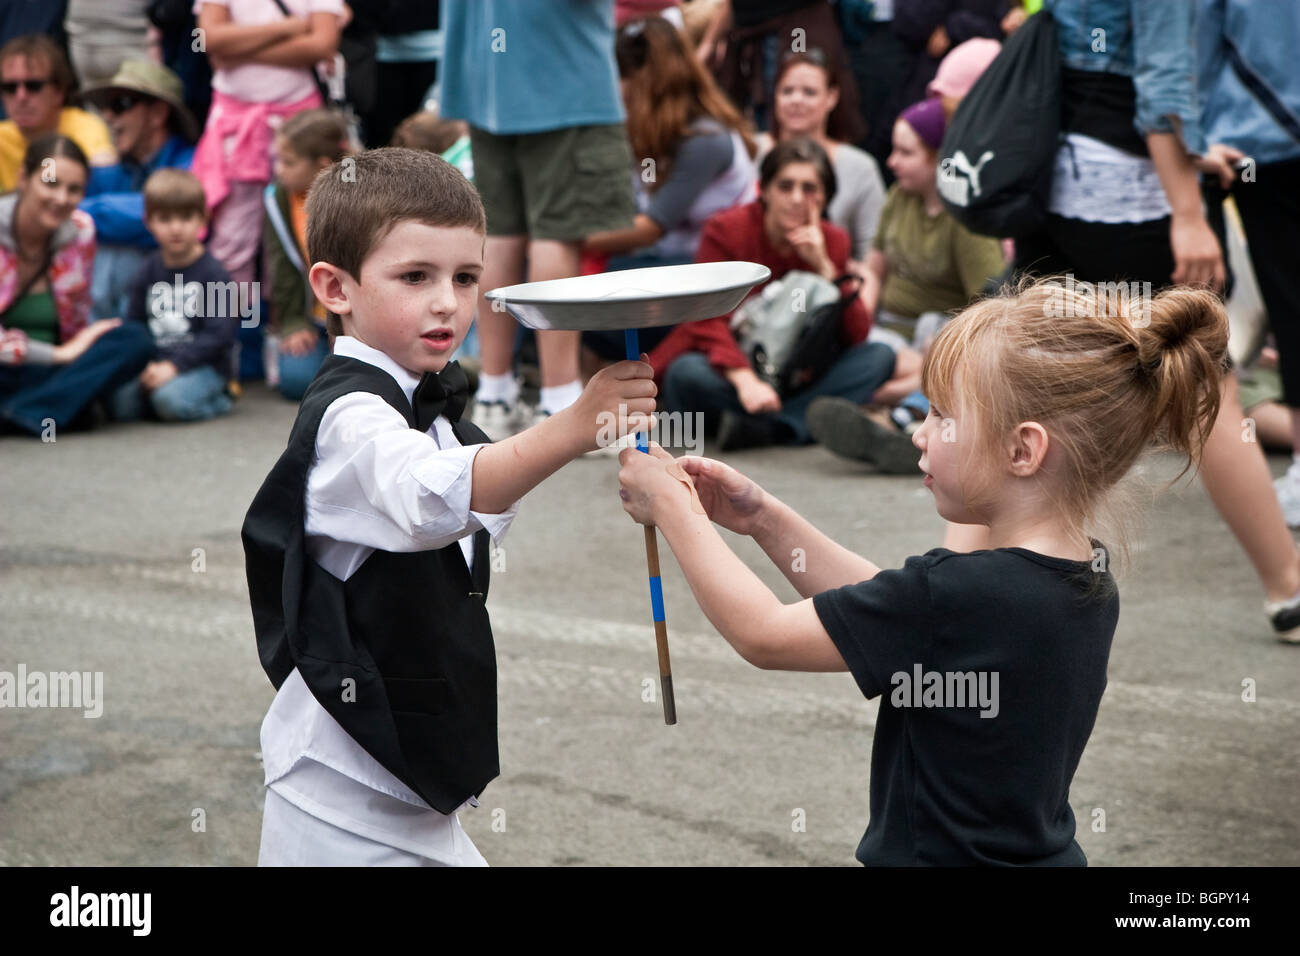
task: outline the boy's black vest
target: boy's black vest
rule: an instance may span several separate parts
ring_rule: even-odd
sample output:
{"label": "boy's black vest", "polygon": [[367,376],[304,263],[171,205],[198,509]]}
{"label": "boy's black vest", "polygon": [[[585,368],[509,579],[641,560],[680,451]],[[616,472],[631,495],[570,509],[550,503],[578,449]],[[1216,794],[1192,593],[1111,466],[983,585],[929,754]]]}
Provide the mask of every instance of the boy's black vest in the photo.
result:
{"label": "boy's black vest", "polygon": [[[350,392],[365,391],[379,395],[416,427],[414,413],[401,388],[387,372],[351,357],[328,356],[304,396],[287,447],[256,495],[241,530],[259,657],[277,691],[295,666],[317,700],[369,754],[441,813],[450,813],[498,775],[496,668],[494,645],[485,603],[489,576],[488,533],[475,533],[472,576],[458,542],[437,550],[397,553],[376,550],[345,583],[312,561],[304,546],[305,490],[321,419],[332,401]],[[461,444],[483,443],[488,437],[466,420],[452,426]]]}

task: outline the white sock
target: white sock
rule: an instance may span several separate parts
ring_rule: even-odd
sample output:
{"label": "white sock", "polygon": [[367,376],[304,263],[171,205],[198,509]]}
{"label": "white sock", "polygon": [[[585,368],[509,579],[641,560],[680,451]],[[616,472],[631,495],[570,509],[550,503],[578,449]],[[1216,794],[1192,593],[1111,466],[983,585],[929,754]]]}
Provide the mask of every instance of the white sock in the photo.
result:
{"label": "white sock", "polygon": [[512,373],[496,375],[480,373],[478,387],[476,394],[476,401],[481,404],[494,401],[502,402],[509,406],[513,406],[518,399],[519,385]]}
{"label": "white sock", "polygon": [[552,387],[543,387],[540,391],[539,405],[542,410],[553,415],[573,404],[582,394],[582,385],[580,380],[576,380],[565,385]]}

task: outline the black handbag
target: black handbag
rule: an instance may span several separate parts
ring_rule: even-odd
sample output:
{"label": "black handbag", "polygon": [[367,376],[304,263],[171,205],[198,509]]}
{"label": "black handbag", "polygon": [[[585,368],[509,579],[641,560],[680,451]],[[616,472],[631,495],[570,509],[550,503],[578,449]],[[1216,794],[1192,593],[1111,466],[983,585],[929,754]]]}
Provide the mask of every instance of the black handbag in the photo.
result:
{"label": "black handbag", "polygon": [[1013,34],[961,102],[946,131],[939,151],[938,192],[947,211],[962,225],[974,233],[1003,238],[1033,234],[1046,220],[1055,155],[1061,130],[1062,68],[1057,42],[1056,24],[1049,9],[1033,15]]}

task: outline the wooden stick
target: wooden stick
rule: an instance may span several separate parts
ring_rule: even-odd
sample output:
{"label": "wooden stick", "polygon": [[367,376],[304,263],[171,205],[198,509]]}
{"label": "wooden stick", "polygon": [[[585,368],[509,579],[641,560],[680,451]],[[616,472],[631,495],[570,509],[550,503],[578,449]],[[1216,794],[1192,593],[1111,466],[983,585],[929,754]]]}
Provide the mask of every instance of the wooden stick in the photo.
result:
{"label": "wooden stick", "polygon": [[676,723],[675,703],[662,592],[656,530],[653,526],[645,526],[645,542],[658,656],[665,724],[672,725]]}
{"label": "wooden stick", "polygon": [[[675,700],[673,689],[657,543],[657,536],[654,526],[647,525],[644,530],[652,609],[658,655],[665,725],[676,724]],[[625,329],[625,348],[628,359],[634,361],[639,359],[638,329]],[[643,453],[648,453],[648,442],[644,433],[637,433],[637,449]]]}

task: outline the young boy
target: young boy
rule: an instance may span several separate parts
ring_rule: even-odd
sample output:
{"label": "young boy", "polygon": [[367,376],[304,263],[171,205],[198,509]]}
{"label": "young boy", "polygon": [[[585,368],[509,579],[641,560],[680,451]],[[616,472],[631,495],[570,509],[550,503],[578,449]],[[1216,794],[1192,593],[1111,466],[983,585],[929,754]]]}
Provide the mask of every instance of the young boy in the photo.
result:
{"label": "young boy", "polygon": [[207,223],[204,189],[190,172],[166,167],[148,177],[143,190],[146,226],[160,247],[143,262],[129,292],[126,320],[147,323],[156,343],[155,356],[138,378],[119,388],[111,400],[114,417],[120,421],[134,420],[150,413],[166,421],[195,421],[213,418],[231,411],[232,403],[225,390],[230,376],[240,302],[227,271],[207,252],[198,237]]}
{"label": "young boy", "polygon": [[431,152],[386,147],[361,154],[319,173],[309,193],[307,239],[312,291],[326,307],[334,348],[304,396],[287,446],[250,507],[243,530],[250,594],[261,662],[278,690],[260,733],[267,791],[259,863],[263,865],[484,865],[455,815],[498,774],[495,655],[487,611],[489,535],[499,541],[515,514],[518,498],[570,460],[597,447],[598,416],[626,405],[630,429],[647,429],[656,391],[648,363],[625,361],[594,376],[575,405],[496,445],[461,416],[466,376],[450,358],[473,321],[483,260],[486,219],[478,194],[459,172]]}

